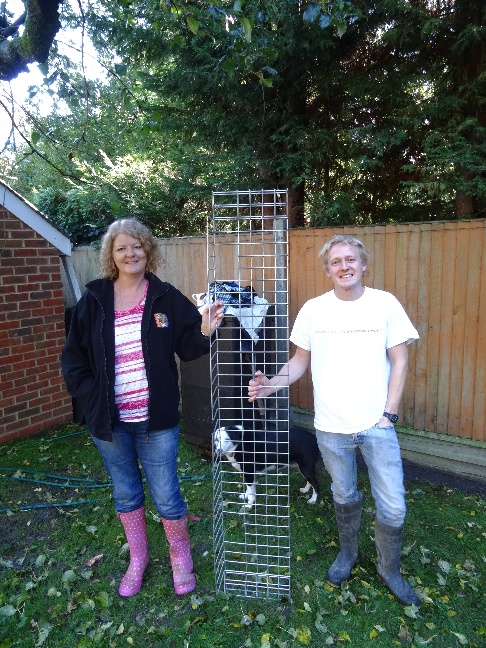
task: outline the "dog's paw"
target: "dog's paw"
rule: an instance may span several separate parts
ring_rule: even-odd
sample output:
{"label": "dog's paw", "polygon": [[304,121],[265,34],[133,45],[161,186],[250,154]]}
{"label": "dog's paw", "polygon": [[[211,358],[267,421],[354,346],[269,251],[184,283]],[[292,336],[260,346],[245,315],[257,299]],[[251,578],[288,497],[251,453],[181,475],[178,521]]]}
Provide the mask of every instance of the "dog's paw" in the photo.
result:
{"label": "dog's paw", "polygon": [[246,494],[241,494],[239,495],[239,499],[243,501],[248,508],[250,508],[255,504],[256,498],[254,497],[249,496],[245,493]]}
{"label": "dog's paw", "polygon": [[300,493],[305,494],[307,494],[310,490],[312,493],[310,497],[307,501],[307,503],[312,505],[316,503],[318,496],[317,492],[311,484],[310,482],[307,482],[305,486],[299,489]]}

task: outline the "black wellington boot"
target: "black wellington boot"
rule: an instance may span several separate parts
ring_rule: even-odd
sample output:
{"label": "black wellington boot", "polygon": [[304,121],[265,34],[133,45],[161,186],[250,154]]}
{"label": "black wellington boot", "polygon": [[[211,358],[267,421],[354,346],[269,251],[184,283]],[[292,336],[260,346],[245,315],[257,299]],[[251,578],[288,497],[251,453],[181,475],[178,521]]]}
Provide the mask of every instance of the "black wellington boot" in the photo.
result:
{"label": "black wellington boot", "polygon": [[330,585],[337,587],[344,581],[348,579],[358,556],[358,538],[361,521],[362,504],[361,500],[344,505],[334,502],[336,518],[339,536],[340,552],[335,560],[328,570],[327,579]]}
{"label": "black wellington boot", "polygon": [[420,606],[422,602],[420,598],[413,589],[402,576],[400,570],[402,539],[403,526],[398,528],[385,525],[377,521],[375,525],[375,543],[378,557],[377,568],[378,574],[381,579],[401,604]]}

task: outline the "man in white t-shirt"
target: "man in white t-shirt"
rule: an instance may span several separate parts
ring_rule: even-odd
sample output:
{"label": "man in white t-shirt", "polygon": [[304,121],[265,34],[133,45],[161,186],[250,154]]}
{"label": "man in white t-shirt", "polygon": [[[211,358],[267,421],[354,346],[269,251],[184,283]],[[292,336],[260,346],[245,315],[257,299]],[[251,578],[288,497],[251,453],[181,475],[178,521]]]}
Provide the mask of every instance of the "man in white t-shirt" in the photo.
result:
{"label": "man in white t-shirt", "polygon": [[336,235],[326,243],[320,253],[326,273],[333,282],[334,290],[306,302],[298,314],[290,339],[296,346],[295,355],[271,380],[258,371],[249,384],[249,402],[268,396],[299,379],[310,365],[313,384],[316,435],[325,466],[330,475],[341,551],[329,569],[327,578],[330,584],[337,587],[349,577],[358,555],[358,538],[361,521],[362,493],[358,490],[356,452],[359,447],[368,469],[372,493],[376,507],[375,540],[378,558],[377,565],[378,574],[398,600],[405,605],[420,605],[422,601],[400,573],[402,533],[406,510],[402,463],[396,432],[394,427],[407,376],[408,362],[407,344],[420,337],[398,300],[389,293],[363,286],[363,275],[370,255],[360,240],[348,235]]}

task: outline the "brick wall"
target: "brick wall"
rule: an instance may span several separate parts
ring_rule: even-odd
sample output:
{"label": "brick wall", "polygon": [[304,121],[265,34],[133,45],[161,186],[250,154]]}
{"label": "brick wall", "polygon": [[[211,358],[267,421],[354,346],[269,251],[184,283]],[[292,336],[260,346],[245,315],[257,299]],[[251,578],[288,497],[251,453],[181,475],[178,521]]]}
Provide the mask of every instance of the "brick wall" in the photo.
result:
{"label": "brick wall", "polygon": [[33,230],[0,206],[0,443],[45,429],[56,424],[66,423],[72,420],[71,400],[65,389],[60,367],[60,353],[65,337],[64,316],[59,251]]}

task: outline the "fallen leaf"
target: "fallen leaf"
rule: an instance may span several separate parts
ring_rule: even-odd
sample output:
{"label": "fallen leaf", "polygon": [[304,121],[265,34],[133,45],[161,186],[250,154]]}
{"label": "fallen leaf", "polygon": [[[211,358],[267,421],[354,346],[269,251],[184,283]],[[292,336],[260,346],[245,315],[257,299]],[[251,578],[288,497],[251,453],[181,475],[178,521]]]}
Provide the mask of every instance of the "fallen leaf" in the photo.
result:
{"label": "fallen leaf", "polygon": [[311,641],[312,637],[311,632],[309,628],[305,626],[301,627],[303,628],[297,628],[296,631],[296,637],[298,641],[304,645],[309,645]]}
{"label": "fallen leaf", "polygon": [[13,568],[14,563],[10,560],[6,560],[0,559],[0,566],[7,567],[5,568],[9,569]]}
{"label": "fallen leaf", "polygon": [[81,603],[81,608],[85,610],[93,610],[95,607],[95,603],[92,599],[88,598]]}
{"label": "fallen leaf", "polygon": [[45,620],[41,620],[38,625],[39,633],[37,640],[34,647],[38,648],[43,645],[45,641],[50,633],[53,627],[49,622]]}
{"label": "fallen leaf", "polygon": [[8,617],[13,616],[16,612],[16,608],[13,606],[8,604],[1,607],[0,608],[0,617]]}
{"label": "fallen leaf", "polygon": [[323,619],[323,615],[321,611],[317,613],[316,618],[315,624],[314,624],[317,630],[322,633],[326,633],[327,631],[327,627],[326,625],[322,623]]}
{"label": "fallen leaf", "polygon": [[85,564],[87,565],[85,566],[91,567],[96,563],[100,561],[103,558],[104,554],[99,554],[97,555],[92,557],[86,560]]}
{"label": "fallen leaf", "polygon": [[441,570],[448,574],[450,571],[451,567],[450,563],[444,560],[438,560],[438,565]]}
{"label": "fallen leaf", "polygon": [[464,635],[454,632],[451,633],[454,635],[455,635],[461,645],[466,645],[468,644],[468,640]]}
{"label": "fallen leaf", "polygon": [[398,638],[403,642],[406,641],[410,642],[411,640],[411,635],[409,630],[407,626],[402,624],[400,627],[398,634]]}
{"label": "fallen leaf", "polygon": [[429,644],[437,635],[432,635],[429,639],[425,639],[416,634],[414,637],[414,641],[420,646],[424,646]]}
{"label": "fallen leaf", "polygon": [[68,584],[76,579],[76,575],[74,571],[75,570],[68,570],[63,573],[62,579],[61,579],[64,584]]}
{"label": "fallen leaf", "polygon": [[111,601],[109,596],[107,592],[103,591],[101,591],[96,597],[101,606],[105,608],[109,607]]}
{"label": "fallen leaf", "polygon": [[261,648],[270,648],[270,637],[271,637],[270,633],[265,633],[261,638],[260,640]]}
{"label": "fallen leaf", "polygon": [[414,619],[417,618],[418,614],[418,607],[414,605],[410,605],[412,606],[406,606],[404,610],[405,615],[409,617]]}

